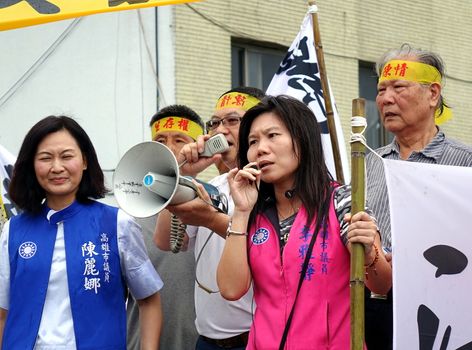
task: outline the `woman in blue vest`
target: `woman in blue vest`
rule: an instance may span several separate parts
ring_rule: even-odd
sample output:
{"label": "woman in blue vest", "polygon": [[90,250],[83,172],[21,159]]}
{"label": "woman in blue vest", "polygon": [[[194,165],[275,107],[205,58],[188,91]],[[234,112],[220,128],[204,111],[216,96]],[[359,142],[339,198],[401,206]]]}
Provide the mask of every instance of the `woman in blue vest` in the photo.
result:
{"label": "woman in blue vest", "polygon": [[87,134],[73,119],[63,116],[49,116],[35,124],[25,137],[16,162],[9,190],[12,199],[24,212],[7,222],[0,238],[0,337],[3,349],[126,349],[126,325],[125,296],[128,289],[139,302],[142,326],[141,331],[141,343],[144,349],[157,349],[161,324],[161,310],[159,292],[162,282],[148,258],[139,226],[126,214],[118,209],[93,200],[104,196],[106,192],[103,175],[93,146]]}

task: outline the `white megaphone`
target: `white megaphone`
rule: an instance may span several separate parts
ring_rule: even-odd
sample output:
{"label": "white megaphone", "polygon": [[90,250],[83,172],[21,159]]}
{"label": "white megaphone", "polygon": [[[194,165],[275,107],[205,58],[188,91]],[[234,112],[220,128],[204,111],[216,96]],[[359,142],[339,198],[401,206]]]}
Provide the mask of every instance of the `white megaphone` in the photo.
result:
{"label": "white megaphone", "polygon": [[[193,200],[197,195],[197,188],[191,179],[179,175],[179,165],[172,151],[163,144],[153,141],[148,141],[137,144],[127,151],[118,163],[113,176],[113,184],[114,194],[120,208],[132,216],[140,218],[149,217],[158,213],[170,204],[177,204]],[[216,153],[222,153],[229,148],[227,141],[222,134],[217,134],[205,142],[205,149],[201,156],[209,157]]]}

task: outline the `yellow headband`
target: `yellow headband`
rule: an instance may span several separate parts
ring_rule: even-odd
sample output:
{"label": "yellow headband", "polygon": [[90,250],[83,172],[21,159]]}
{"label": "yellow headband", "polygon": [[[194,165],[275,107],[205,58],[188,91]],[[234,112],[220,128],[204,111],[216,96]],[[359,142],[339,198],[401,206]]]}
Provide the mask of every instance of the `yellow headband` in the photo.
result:
{"label": "yellow headband", "polygon": [[260,102],[260,100],[253,96],[244,93],[238,92],[230,92],[220,97],[216,105],[215,109],[218,110],[229,108],[238,108],[242,109],[246,111]]}
{"label": "yellow headband", "polygon": [[[379,79],[379,83],[388,80],[403,80],[421,83],[422,84],[427,84],[436,83],[441,84],[441,75],[435,67],[424,63],[414,61],[402,60],[391,60],[384,65]],[[452,118],[452,110],[443,103],[443,112],[440,114],[440,108],[436,109],[435,116],[435,123],[439,125]]]}
{"label": "yellow headband", "polygon": [[440,125],[452,118],[453,114],[452,109],[448,107],[443,103],[443,110],[441,114],[440,109],[441,108],[437,108],[435,112],[435,123],[436,125]]}
{"label": "yellow headband", "polygon": [[158,120],[153,123],[151,128],[152,136],[153,141],[157,134],[161,132],[172,131],[180,132],[189,136],[193,139],[196,140],[198,136],[203,134],[203,128],[197,123],[185,118],[172,116],[164,118]]}
{"label": "yellow headband", "polygon": [[403,60],[391,60],[384,65],[382,72],[379,78],[379,82],[387,80],[404,80],[427,84],[430,83],[437,83],[441,84],[441,76],[438,70],[434,67],[430,65],[419,62]]}

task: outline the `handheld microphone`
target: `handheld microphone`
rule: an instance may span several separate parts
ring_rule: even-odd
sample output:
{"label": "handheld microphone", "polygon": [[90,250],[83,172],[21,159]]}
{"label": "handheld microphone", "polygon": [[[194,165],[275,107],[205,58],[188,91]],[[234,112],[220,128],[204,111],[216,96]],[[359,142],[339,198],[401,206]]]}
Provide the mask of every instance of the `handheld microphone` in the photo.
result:
{"label": "handheld microphone", "polygon": [[[209,140],[205,141],[204,148],[203,152],[198,155],[201,157],[210,157],[218,153],[222,153],[228,150],[229,149],[229,145],[226,139],[223,134],[217,134],[207,139]],[[179,164],[179,168],[188,162],[186,158],[182,163]]]}
{"label": "handheld microphone", "polygon": [[203,152],[199,154],[199,156],[204,157],[210,157],[218,153],[222,153],[228,150],[229,146],[227,141],[223,134],[216,134],[208,139],[205,143]]}
{"label": "handheld microphone", "polygon": [[295,191],[295,189],[291,189],[293,190],[287,190],[284,194],[287,199],[289,199],[293,198]]}
{"label": "handheld microphone", "polygon": [[[258,192],[259,190],[257,183],[258,182],[252,181],[248,182],[252,185],[255,185],[257,190]],[[255,169],[257,170],[259,169],[257,165],[256,164],[252,164],[249,168]]]}

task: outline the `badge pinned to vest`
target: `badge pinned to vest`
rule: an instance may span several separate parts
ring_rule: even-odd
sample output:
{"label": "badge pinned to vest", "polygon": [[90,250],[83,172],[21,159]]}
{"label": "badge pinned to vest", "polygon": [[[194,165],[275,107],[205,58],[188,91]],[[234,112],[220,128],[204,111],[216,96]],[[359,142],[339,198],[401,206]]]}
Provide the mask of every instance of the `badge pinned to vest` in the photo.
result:
{"label": "badge pinned to vest", "polygon": [[269,237],[269,230],[265,228],[258,228],[254,234],[253,233],[252,240],[253,244],[258,245],[264,244],[264,243],[268,241]]}
{"label": "badge pinned to vest", "polygon": [[35,254],[37,250],[37,245],[33,242],[29,241],[21,244],[19,248],[18,247],[19,256],[24,259],[28,259],[32,258]]}

